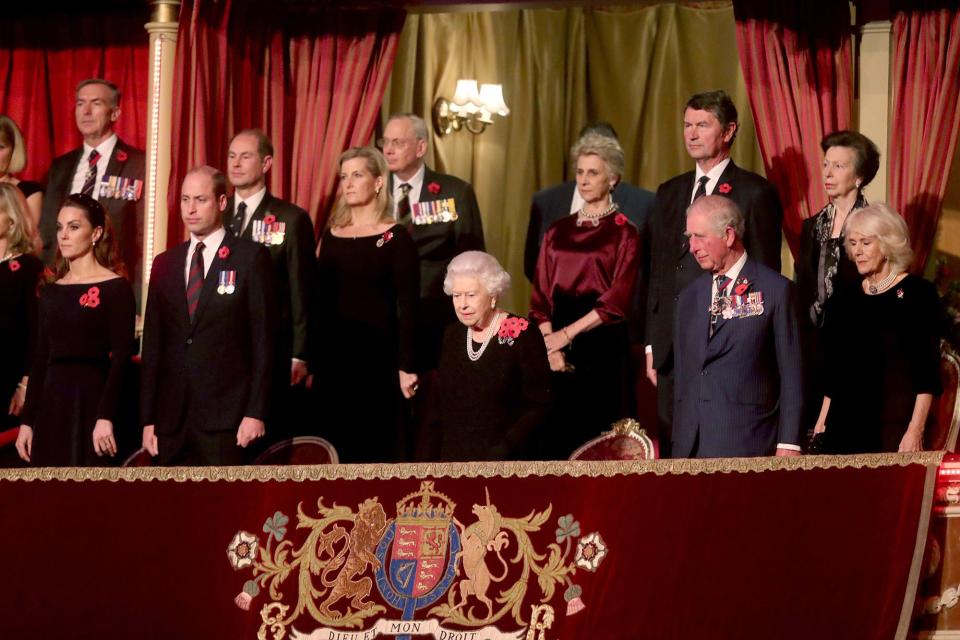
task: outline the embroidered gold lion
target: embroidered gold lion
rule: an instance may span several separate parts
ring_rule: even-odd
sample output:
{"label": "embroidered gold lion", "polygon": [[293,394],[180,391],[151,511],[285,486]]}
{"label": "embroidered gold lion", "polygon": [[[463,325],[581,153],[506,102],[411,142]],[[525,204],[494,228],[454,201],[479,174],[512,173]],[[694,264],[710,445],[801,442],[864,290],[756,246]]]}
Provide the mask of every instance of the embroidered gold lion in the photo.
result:
{"label": "embroidered gold lion", "polygon": [[[340,618],[341,614],[331,610],[332,606],[342,599],[349,598],[351,607],[358,610],[366,608],[370,604],[367,600],[373,585],[369,576],[355,579],[366,571],[368,566],[378,569],[381,565],[374,552],[387,524],[385,511],[376,499],[367,499],[360,506],[352,529],[349,536],[342,527],[336,527],[322,543],[323,548],[331,549],[335,543],[344,538],[348,541],[323,569],[320,577],[323,585],[331,589],[330,593],[319,607],[321,613],[332,618]],[[328,577],[334,573],[332,580]]]}

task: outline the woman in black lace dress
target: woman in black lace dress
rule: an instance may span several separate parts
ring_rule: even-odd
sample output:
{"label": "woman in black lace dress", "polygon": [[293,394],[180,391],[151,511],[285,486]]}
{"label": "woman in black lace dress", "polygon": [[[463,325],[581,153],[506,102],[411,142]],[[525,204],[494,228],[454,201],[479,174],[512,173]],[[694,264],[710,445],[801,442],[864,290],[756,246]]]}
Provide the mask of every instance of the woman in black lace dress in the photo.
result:
{"label": "woman in black lace dress", "polygon": [[54,280],[40,290],[38,334],[21,426],[16,445],[21,458],[38,466],[96,466],[109,464],[117,449],[114,427],[123,378],[132,354],[135,317],[135,303],[131,286],[124,276],[104,207],[88,196],[75,194],[67,197],[58,215],[57,226],[58,257]]}
{"label": "woman in black lace dress", "polygon": [[380,152],[372,148],[352,148],[340,156],[340,196],[321,242],[318,263],[317,294],[319,309],[318,371],[314,373],[313,386],[318,403],[319,433],[329,438],[337,449],[341,462],[388,462],[396,460],[405,450],[402,401],[416,393],[417,377],[413,372],[413,332],[415,307],[419,289],[419,262],[413,242],[405,228],[393,221],[386,163]]}

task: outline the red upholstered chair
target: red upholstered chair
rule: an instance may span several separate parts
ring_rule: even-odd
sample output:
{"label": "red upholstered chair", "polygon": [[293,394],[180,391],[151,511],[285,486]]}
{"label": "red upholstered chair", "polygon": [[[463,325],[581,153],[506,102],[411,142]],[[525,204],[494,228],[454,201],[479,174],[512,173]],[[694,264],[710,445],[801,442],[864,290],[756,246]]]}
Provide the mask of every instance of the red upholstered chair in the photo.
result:
{"label": "red upholstered chair", "polygon": [[924,450],[941,450],[956,451],[958,432],[960,428],[960,406],[957,401],[960,388],[960,361],[957,354],[946,341],[942,341],[941,348],[940,370],[943,393],[935,399],[929,415],[924,436]]}
{"label": "red upholstered chair", "polygon": [[570,456],[570,460],[594,461],[605,460],[641,460],[652,459],[656,458],[654,445],[652,440],[634,419],[624,419],[613,424],[611,431],[605,432],[581,446]]}
{"label": "red upholstered chair", "polygon": [[147,451],[147,450],[142,447],[129,456],[122,464],[123,467],[146,467],[153,466],[152,457]]}
{"label": "red upholstered chair", "polygon": [[302,465],[337,464],[339,460],[337,452],[330,442],[320,437],[312,436],[301,436],[279,442],[270,447],[256,458],[254,465]]}

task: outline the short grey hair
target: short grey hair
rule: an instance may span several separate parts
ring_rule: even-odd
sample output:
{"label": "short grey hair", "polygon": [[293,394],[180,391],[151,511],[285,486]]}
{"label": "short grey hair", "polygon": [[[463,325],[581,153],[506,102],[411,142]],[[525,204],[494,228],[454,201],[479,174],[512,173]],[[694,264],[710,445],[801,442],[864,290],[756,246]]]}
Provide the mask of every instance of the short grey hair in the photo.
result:
{"label": "short grey hair", "polygon": [[100,78],[90,78],[80,82],[77,86],[75,91],[75,95],[79,94],[80,90],[89,85],[101,85],[107,88],[111,97],[113,108],[120,108],[121,92],[116,84],[107,80]]}
{"label": "short grey hair", "polygon": [[605,162],[608,173],[616,175],[618,180],[622,178],[625,168],[625,157],[622,147],[616,139],[596,133],[587,133],[576,141],[571,150],[571,158],[574,169],[580,156],[595,155]]}
{"label": "short grey hair", "polygon": [[398,119],[407,119],[411,124],[416,139],[428,141],[428,130],[425,120],[416,114],[407,112],[390,115],[388,122]]}
{"label": "short grey hair", "polygon": [[466,251],[456,256],[448,265],[443,284],[444,294],[452,295],[453,280],[458,277],[476,277],[488,294],[498,298],[509,289],[511,282],[511,276],[500,264],[494,256],[481,251]]}
{"label": "short grey hair", "polygon": [[[878,202],[851,212],[844,223],[843,234],[844,238],[848,238],[850,233],[854,232],[877,238],[882,255],[888,260],[892,268],[900,272],[906,271],[912,262],[913,256],[907,225],[903,218],[886,203]],[[848,257],[853,258],[849,244],[845,243]]]}
{"label": "short grey hair", "polygon": [[708,195],[697,198],[687,209],[687,216],[694,212],[703,213],[711,219],[715,231],[718,236],[723,236],[727,227],[733,228],[737,238],[742,239],[745,231],[745,220],[744,215],[736,203],[729,198],[718,195]]}

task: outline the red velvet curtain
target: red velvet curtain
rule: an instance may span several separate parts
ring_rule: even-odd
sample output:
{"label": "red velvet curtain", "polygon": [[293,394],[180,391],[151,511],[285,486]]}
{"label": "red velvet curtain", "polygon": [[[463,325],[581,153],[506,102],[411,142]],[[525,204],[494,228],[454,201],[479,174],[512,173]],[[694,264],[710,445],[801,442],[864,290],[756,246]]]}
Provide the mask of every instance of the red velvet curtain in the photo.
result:
{"label": "red velvet curtain", "polygon": [[894,208],[903,215],[911,231],[912,244],[916,254],[913,266],[917,272],[922,272],[932,248],[960,128],[960,8],[954,3],[940,2],[938,6],[917,7],[913,2],[896,13],[893,20],[893,115],[890,140],[889,199]]}
{"label": "red velvet curtain", "polygon": [[381,100],[391,71],[404,18],[403,11],[352,11],[326,8],[312,9],[301,3],[286,13],[264,4],[206,0],[185,0],[182,5],[176,59],[174,95],[169,237],[172,245],[184,236],[177,205],[180,183],[188,168],[202,164],[224,167],[229,138],[236,130],[260,126],[272,140],[276,151],[268,185],[271,192],[308,210],[319,228],[324,224],[336,192],[337,157],[345,148],[370,143],[378,117]]}
{"label": "red velvet curtain", "polygon": [[734,0],[734,6],[740,62],[747,87],[767,176],[777,187],[784,207],[784,231],[792,252],[796,255],[802,221],[820,210],[827,200],[820,176],[822,157],[819,142],[827,132],[850,127],[852,92],[852,63],[849,33],[850,14],[846,2],[818,3],[814,11],[809,3],[796,0],[773,3],[762,0]]}
{"label": "red velvet curtain", "polygon": [[150,19],[146,3],[135,3],[131,10],[77,14],[46,10],[42,16],[20,15],[4,18],[0,23],[0,30],[4,35],[0,48],[0,110],[14,119],[23,131],[28,162],[22,178],[39,179],[44,176],[53,158],[81,144],[74,117],[75,88],[80,81],[92,77],[101,77],[116,83],[122,92],[121,113],[116,132],[127,142],[141,148],[145,147],[148,62],[148,36],[143,25]]}

